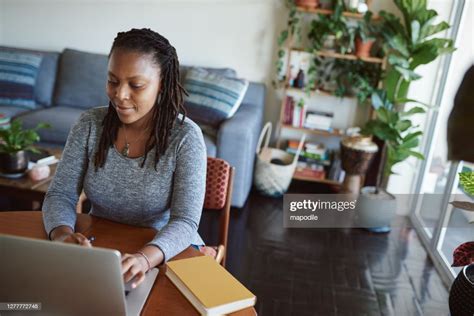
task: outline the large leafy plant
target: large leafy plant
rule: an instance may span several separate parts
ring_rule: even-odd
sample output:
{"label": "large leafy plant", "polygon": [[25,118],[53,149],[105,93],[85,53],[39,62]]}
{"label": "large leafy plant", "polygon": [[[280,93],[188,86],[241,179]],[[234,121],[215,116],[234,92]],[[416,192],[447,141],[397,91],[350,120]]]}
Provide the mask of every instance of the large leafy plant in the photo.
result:
{"label": "large leafy plant", "polygon": [[10,127],[4,129],[0,129],[0,153],[13,154],[20,151],[25,150],[38,153],[39,151],[32,146],[32,145],[40,140],[37,130],[43,128],[48,128],[51,126],[49,124],[43,123],[38,124],[34,129],[23,129],[22,124],[20,120],[16,119],[11,122]]}
{"label": "large leafy plant", "polygon": [[433,24],[438,15],[436,11],[427,8],[427,0],[393,0],[403,16],[403,20],[390,13],[383,11],[380,14],[383,20],[382,34],[387,44],[387,48],[389,51],[388,61],[391,67],[387,73],[385,84],[389,99],[396,103],[404,103],[407,95],[410,83],[422,77],[414,71],[421,65],[429,64],[442,54],[450,53],[454,51],[453,42],[451,39],[443,38],[435,38],[434,35],[446,30],[450,27],[448,23],[443,21],[437,24]]}
{"label": "large leafy plant", "polygon": [[[435,10],[427,9],[427,0],[393,0],[403,16],[403,21],[394,15],[384,11],[380,13],[382,20],[381,24],[382,35],[385,41],[385,48],[388,58],[389,67],[385,75],[383,90],[373,89],[372,94],[372,103],[375,109],[375,118],[367,123],[363,129],[363,133],[374,135],[385,143],[382,155],[382,166],[377,184],[386,187],[389,176],[393,173],[392,166],[412,156],[423,160],[423,156],[413,149],[419,146],[419,140],[422,133],[413,126],[411,119],[412,115],[425,112],[426,105],[419,101],[407,98],[408,90],[411,83],[422,77],[414,71],[420,66],[431,63],[440,55],[450,53],[455,50],[452,39],[432,37],[436,34],[450,28],[449,24],[443,21],[435,25],[434,21],[438,14]],[[404,111],[405,103],[418,103],[410,111]]]}

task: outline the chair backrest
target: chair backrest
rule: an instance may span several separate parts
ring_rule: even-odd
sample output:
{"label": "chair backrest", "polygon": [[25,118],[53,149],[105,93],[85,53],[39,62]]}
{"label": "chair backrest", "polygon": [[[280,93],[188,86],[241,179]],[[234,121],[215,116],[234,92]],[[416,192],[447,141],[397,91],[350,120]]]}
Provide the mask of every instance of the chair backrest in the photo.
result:
{"label": "chair backrest", "polygon": [[[207,157],[207,164],[206,189],[204,204],[204,209],[209,210],[221,211],[219,227],[219,243],[224,246],[227,251],[227,240],[230,215],[231,202],[233,182],[234,172],[235,169],[229,163],[222,159],[217,158]],[[225,255],[222,264],[225,265]]]}

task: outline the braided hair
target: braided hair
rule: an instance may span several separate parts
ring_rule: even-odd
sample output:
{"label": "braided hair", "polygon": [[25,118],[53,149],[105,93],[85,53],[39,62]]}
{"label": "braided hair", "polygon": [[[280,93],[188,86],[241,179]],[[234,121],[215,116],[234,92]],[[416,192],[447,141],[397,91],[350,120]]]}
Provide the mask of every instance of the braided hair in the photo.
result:
{"label": "braided hair", "polygon": [[[109,59],[114,49],[121,49],[151,55],[154,61],[161,69],[160,75],[161,89],[152,109],[152,131],[146,142],[145,151],[145,157],[141,165],[142,169],[144,167],[148,152],[156,146],[155,163],[155,169],[160,157],[166,150],[168,146],[170,132],[174,125],[179,114],[183,114],[181,124],[183,123],[186,116],[186,112],[184,106],[184,94],[188,95],[180,83],[179,62],[175,48],[171,45],[167,39],[152,30],[143,28],[144,29],[132,29],[126,32],[119,32],[114,40],[112,47],[109,54]],[[108,111],[102,122],[103,129],[99,144],[99,148],[94,157],[95,171],[104,166],[109,148],[112,147],[117,137],[121,122],[113,105],[109,100]]]}

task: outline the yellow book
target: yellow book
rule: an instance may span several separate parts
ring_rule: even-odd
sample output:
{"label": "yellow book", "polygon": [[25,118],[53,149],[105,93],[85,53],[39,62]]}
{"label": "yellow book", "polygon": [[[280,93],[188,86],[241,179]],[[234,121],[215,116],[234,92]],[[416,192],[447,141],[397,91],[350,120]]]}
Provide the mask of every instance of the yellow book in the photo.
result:
{"label": "yellow book", "polygon": [[191,258],[172,261],[167,263],[166,275],[182,293],[202,315],[220,315],[229,313],[243,309],[255,305],[256,297],[226,270],[212,258],[208,256],[201,256]]}

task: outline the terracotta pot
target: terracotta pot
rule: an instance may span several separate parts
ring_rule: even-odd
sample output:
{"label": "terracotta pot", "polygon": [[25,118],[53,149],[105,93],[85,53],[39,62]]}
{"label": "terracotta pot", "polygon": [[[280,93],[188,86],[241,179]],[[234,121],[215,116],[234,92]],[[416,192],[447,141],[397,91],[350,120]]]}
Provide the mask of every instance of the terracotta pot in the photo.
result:
{"label": "terracotta pot", "polygon": [[474,293],[474,264],[466,266],[462,269],[452,284],[449,296],[449,305],[450,311],[452,316],[463,315],[474,315],[474,299],[473,301]]}
{"label": "terracotta pot", "polygon": [[369,57],[371,56],[370,53],[372,47],[375,42],[375,40],[362,41],[362,39],[358,37],[355,42],[356,51],[356,55],[359,57]]}
{"label": "terracotta pot", "polygon": [[301,7],[313,9],[313,8],[317,8],[319,5],[319,0],[295,0],[295,2],[296,6]]}

